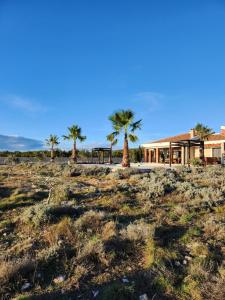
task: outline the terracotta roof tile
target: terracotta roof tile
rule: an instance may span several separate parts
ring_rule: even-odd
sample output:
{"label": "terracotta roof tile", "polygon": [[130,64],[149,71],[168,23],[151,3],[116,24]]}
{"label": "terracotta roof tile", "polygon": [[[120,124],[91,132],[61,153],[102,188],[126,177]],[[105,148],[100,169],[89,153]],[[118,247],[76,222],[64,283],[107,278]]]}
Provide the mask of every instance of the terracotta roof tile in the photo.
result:
{"label": "terracotta roof tile", "polygon": [[[183,140],[187,140],[191,138],[190,133],[183,133],[178,135],[165,138],[155,141],[149,143],[155,143],[172,142],[177,142]],[[225,140],[225,135],[223,134],[211,134],[207,139],[207,141],[216,141]]]}
{"label": "terracotta roof tile", "polygon": [[184,134],[180,134],[175,136],[164,138],[150,143],[155,143],[170,142],[176,142],[182,140],[190,139],[190,133],[182,133]]}

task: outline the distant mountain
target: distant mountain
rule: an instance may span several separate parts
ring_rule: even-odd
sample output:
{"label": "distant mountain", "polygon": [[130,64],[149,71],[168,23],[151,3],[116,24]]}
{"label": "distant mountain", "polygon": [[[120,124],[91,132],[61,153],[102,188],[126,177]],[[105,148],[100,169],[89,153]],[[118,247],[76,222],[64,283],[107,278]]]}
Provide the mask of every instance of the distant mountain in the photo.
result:
{"label": "distant mountain", "polygon": [[43,142],[38,140],[22,137],[16,136],[12,136],[0,135],[0,151],[6,150],[13,151],[20,151],[35,150],[39,150],[43,149]]}

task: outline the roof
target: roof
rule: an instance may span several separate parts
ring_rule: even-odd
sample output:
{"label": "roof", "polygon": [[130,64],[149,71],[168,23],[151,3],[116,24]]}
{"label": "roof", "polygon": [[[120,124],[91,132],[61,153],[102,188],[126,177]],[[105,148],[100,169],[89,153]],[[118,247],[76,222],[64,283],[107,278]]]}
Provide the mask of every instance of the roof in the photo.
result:
{"label": "roof", "polygon": [[[189,133],[183,133],[178,135],[165,138],[155,141],[148,142],[150,143],[148,144],[157,143],[172,142],[176,142],[184,140],[191,140],[191,134]],[[225,140],[225,134],[217,133],[219,134],[214,134],[210,135],[207,139],[207,141],[216,141]]]}

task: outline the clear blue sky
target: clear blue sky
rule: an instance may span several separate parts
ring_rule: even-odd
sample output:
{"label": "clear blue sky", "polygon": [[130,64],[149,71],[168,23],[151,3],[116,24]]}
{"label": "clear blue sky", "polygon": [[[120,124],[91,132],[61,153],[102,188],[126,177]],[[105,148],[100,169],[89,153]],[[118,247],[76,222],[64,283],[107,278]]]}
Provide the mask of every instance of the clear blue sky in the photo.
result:
{"label": "clear blue sky", "polygon": [[84,145],[105,144],[105,136],[112,130],[107,116],[119,108],[132,108],[136,113],[137,118],[143,118],[143,128],[139,135],[140,143],[165,136],[187,131],[199,121],[205,123],[217,131],[221,125],[225,125],[225,0],[73,0],[0,0],[0,134],[10,136],[17,135],[43,141],[51,132],[61,136],[70,124],[78,124],[83,128],[83,132],[88,138]]}

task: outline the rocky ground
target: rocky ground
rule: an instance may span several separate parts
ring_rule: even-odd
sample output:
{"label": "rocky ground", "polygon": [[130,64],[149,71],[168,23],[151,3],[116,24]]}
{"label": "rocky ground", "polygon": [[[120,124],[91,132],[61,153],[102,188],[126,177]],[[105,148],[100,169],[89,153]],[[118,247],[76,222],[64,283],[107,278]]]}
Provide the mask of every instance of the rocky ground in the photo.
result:
{"label": "rocky ground", "polygon": [[114,172],[107,168],[58,165],[38,163],[34,164],[25,163],[12,166],[0,166],[0,299],[75,299],[124,300],[137,299],[144,300],[177,299],[216,300],[225,299],[225,169],[220,167],[199,168],[190,170],[186,168],[171,170],[160,168],[144,173],[136,169],[118,170]]}

